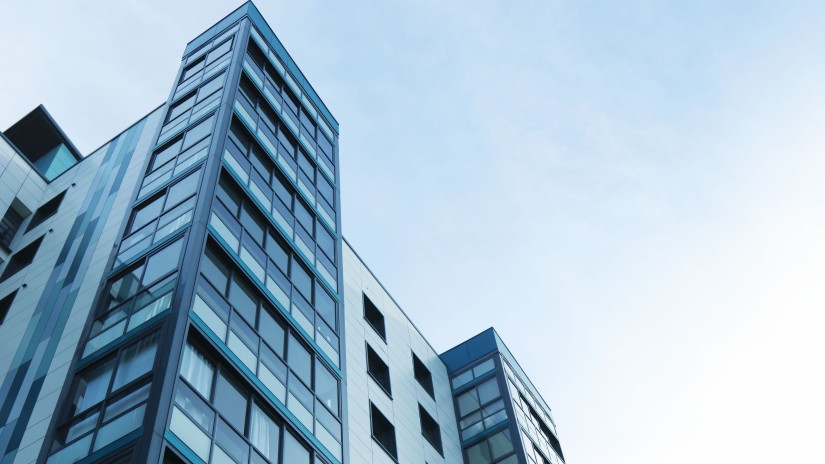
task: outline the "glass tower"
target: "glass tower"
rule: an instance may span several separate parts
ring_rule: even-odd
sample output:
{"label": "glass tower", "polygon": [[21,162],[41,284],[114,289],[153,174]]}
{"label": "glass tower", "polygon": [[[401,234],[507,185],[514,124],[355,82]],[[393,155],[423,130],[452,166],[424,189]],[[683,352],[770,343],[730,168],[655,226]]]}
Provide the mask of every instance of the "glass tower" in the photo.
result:
{"label": "glass tower", "polygon": [[492,328],[439,355],[341,233],[338,124],[252,2],[246,3],[187,44],[167,101],[88,156],[82,156],[42,105],[0,135],[0,464],[62,463],[279,464],[564,464],[551,410]]}
{"label": "glass tower", "polygon": [[343,461],[342,402],[343,371],[340,341],[340,228],[336,122],[253,5],[247,3],[191,42],[186,49],[130,207],[80,343],[41,457],[48,462],[172,462],[339,463]]}

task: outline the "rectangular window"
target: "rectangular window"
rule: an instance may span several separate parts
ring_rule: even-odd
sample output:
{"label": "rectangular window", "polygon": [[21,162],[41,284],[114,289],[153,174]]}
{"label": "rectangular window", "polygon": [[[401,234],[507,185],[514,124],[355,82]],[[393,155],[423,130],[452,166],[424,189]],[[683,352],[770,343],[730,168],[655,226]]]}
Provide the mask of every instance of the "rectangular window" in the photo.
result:
{"label": "rectangular window", "polygon": [[43,235],[19,251],[11,256],[2,275],[0,277],[0,282],[4,281],[29,265],[33,260],[43,239]]}
{"label": "rectangular window", "polygon": [[65,191],[57,195],[37,209],[32,219],[27,227],[26,231],[30,231],[58,212],[60,205],[65,194]]}
{"label": "rectangular window", "polygon": [[8,249],[10,245],[26,216],[15,207],[16,204],[21,203],[16,198],[12,204],[11,204],[0,222],[0,244]]}
{"label": "rectangular window", "polygon": [[415,378],[422,387],[429,395],[429,396],[434,398],[434,390],[431,372],[429,370],[419,358],[413,353],[412,353],[414,373]]}
{"label": "rectangular window", "polygon": [[420,422],[422,434],[429,443],[443,456],[442,442],[440,428],[436,420],[419,404],[419,410]]}
{"label": "rectangular window", "polygon": [[2,325],[5,319],[16,296],[17,290],[16,290],[11,293],[0,300],[0,325]]}
{"label": "rectangular window", "polygon": [[383,315],[369,298],[364,293],[363,297],[364,313],[364,317],[367,321],[383,340],[386,341],[385,319]]}
{"label": "rectangular window", "polygon": [[392,424],[378,409],[374,404],[370,403],[371,409],[371,419],[372,437],[394,460],[398,459],[396,443],[395,430]]}
{"label": "rectangular window", "polygon": [[388,366],[374,350],[367,344],[367,365],[368,373],[387,394],[391,396],[391,386],[389,370]]}

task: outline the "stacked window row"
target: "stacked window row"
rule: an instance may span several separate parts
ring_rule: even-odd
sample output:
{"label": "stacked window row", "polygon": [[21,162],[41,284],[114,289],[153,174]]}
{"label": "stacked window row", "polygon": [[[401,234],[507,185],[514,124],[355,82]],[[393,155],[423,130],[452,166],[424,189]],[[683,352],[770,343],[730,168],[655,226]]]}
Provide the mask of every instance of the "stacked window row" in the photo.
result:
{"label": "stacked window row", "polygon": [[286,87],[285,83],[278,74],[273,72],[273,68],[262,55],[259,48],[251,41],[243,68],[251,80],[248,84],[247,89],[251,90],[253,86],[257,88],[257,93],[263,94],[271,107],[275,110],[301,143],[302,148],[318,163],[321,170],[334,181],[334,167],[332,143],[322,134],[316,135],[317,129],[312,117],[303,108],[298,101]]}
{"label": "stacked window row", "polygon": [[498,386],[498,379],[494,377],[473,387],[457,396],[457,401],[459,420],[459,426],[463,440],[467,440],[493,428],[507,419],[507,412],[505,408],[505,404]]}
{"label": "stacked window row", "polygon": [[[256,65],[259,77],[261,70],[267,81],[271,83],[273,97],[276,90],[282,90],[281,95],[284,99],[290,98],[290,103],[296,103],[299,99],[303,105],[289,106],[293,116],[299,116],[306,136],[313,140],[313,134],[318,134],[314,139],[317,143],[317,149],[323,155],[319,158],[319,162],[328,163],[334,167],[334,154],[330,146],[330,140],[334,145],[335,138],[327,123],[315,108],[306,95],[299,87],[272,50],[267,46],[256,30],[252,28],[251,32],[252,44],[247,48],[252,59],[251,63]],[[282,83],[278,81],[278,77],[282,77],[283,81],[292,93],[288,94]],[[311,150],[316,147],[308,146],[307,148]]]}
{"label": "stacked window row", "polygon": [[507,376],[507,381],[514,407],[514,412],[523,434],[527,438],[524,443],[527,449],[535,448],[535,455],[541,455],[543,460],[534,458],[534,461],[538,464],[545,462],[556,464],[564,462],[561,446],[555,435],[554,430],[550,428],[553,424],[548,415],[536,404],[531,395],[520,380],[514,375],[505,362],[503,362]]}
{"label": "stacked window row", "polygon": [[179,81],[173,96],[173,101],[177,100],[228,66],[231,59],[231,53],[235,32],[239,30],[239,26],[235,26],[189,56],[186,61]]}
{"label": "stacked window row", "polygon": [[158,243],[187,226],[191,223],[201,174],[199,169],[153,195],[134,207],[128,224],[124,234],[125,238],[121,242],[115,266],[121,265],[131,260],[142,253],[151,246]]}
{"label": "stacked window row", "polygon": [[175,137],[154,151],[151,158],[147,172],[144,178],[138,198],[141,199],[175,177],[184,172],[189,168],[205,158],[208,153],[215,119],[214,115],[189,128],[186,132]]}
{"label": "stacked window row", "polygon": [[211,356],[203,349],[190,341],[185,348],[180,371],[181,380],[178,384],[169,426],[169,430],[206,463],[270,464],[301,464],[322,463],[300,439],[293,434],[278,415],[234,374],[234,370],[222,363],[217,356]]}
{"label": "stacked window row", "polygon": [[239,260],[243,263],[254,278],[284,310],[290,313],[301,327],[309,334],[315,333],[314,341],[338,364],[339,340],[337,335],[337,304],[320,279],[303,264],[303,260],[259,212],[247,195],[240,193],[234,181],[224,176],[219,183],[217,196],[209,222],[210,226]]}
{"label": "stacked window row", "polygon": [[104,348],[125,334],[131,332],[170,308],[178,275],[178,265],[183,245],[183,239],[181,238],[160,249],[111,278],[107,284],[104,298],[100,306],[99,315],[93,322],[82,357],[84,358]]}
{"label": "stacked window row", "polygon": [[518,457],[515,450],[511,433],[509,428],[506,428],[501,431],[485,439],[466,448],[466,460],[467,464],[518,464]]}
{"label": "stacked window row", "polygon": [[336,456],[341,453],[341,432],[339,400],[340,394],[339,384],[335,376],[313,352],[300,340],[300,336],[258,292],[238,268],[228,263],[228,257],[209,245],[200,270],[203,276],[198,285],[192,310],[270,393],[289,409],[298,420],[318,437],[321,442]]}
{"label": "stacked window row", "polygon": [[159,335],[155,332],[119,350],[87,367],[75,377],[68,418],[58,429],[47,463],[73,463],[99,450],[141,427],[148,399]]}
{"label": "stacked window row", "polygon": [[190,122],[196,121],[216,108],[220,103],[227,72],[222,72],[171,103],[159,137],[159,142],[164,142],[171,136],[188,126]]}
{"label": "stacked window row", "polygon": [[[335,230],[334,210],[315,209],[306,203],[294,186],[279,170],[258,144],[254,142],[242,124],[233,119],[229,138],[224,155],[225,162],[240,181],[250,190],[266,212],[271,215],[287,237],[293,238],[309,257],[316,257],[329,273],[335,271],[335,240],[333,235],[327,228]],[[325,194],[334,199],[334,193],[330,184],[330,191]],[[317,212],[322,221],[316,218],[315,212]]]}
{"label": "stacked window row", "polygon": [[266,150],[277,164],[307,198],[312,206],[323,216],[334,218],[335,210],[333,181],[324,170],[324,164],[319,169],[309,156],[298,145],[285,124],[280,123],[281,119],[276,116],[259,92],[244,74],[234,106],[235,111],[243,123]]}

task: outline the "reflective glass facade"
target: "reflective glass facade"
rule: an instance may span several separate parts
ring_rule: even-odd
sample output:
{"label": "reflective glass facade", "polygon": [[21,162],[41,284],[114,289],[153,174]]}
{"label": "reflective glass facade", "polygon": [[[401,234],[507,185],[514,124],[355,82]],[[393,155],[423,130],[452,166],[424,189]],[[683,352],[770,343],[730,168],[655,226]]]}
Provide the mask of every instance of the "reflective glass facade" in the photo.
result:
{"label": "reflective glass facade", "polygon": [[[470,464],[563,462],[555,424],[546,405],[493,330],[488,331],[441,355],[431,346],[341,234],[338,124],[256,8],[248,2],[187,44],[166,103],[84,159],[41,106],[0,137],[0,183],[9,187],[0,196],[0,350],[9,354],[0,358],[0,463],[171,463],[304,464],[387,463]],[[46,143],[31,134],[50,133]]]}

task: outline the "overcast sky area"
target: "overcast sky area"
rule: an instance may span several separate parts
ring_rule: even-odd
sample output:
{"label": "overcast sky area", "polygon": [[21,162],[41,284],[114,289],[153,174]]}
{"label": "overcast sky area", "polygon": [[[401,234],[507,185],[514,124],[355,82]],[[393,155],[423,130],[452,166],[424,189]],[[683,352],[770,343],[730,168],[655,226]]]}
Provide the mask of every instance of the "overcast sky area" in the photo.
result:
{"label": "overcast sky area", "polygon": [[[569,464],[819,463],[825,430],[825,244],[825,2],[717,1],[579,1],[465,2],[380,0],[372,2],[259,1],[257,5],[341,125],[340,152],[344,235],[439,352],[494,325],[554,411]],[[89,153],[167,99],[185,44],[232,10],[239,1],[4,1],[0,20],[0,129],[4,129],[42,102],[83,153]]]}

